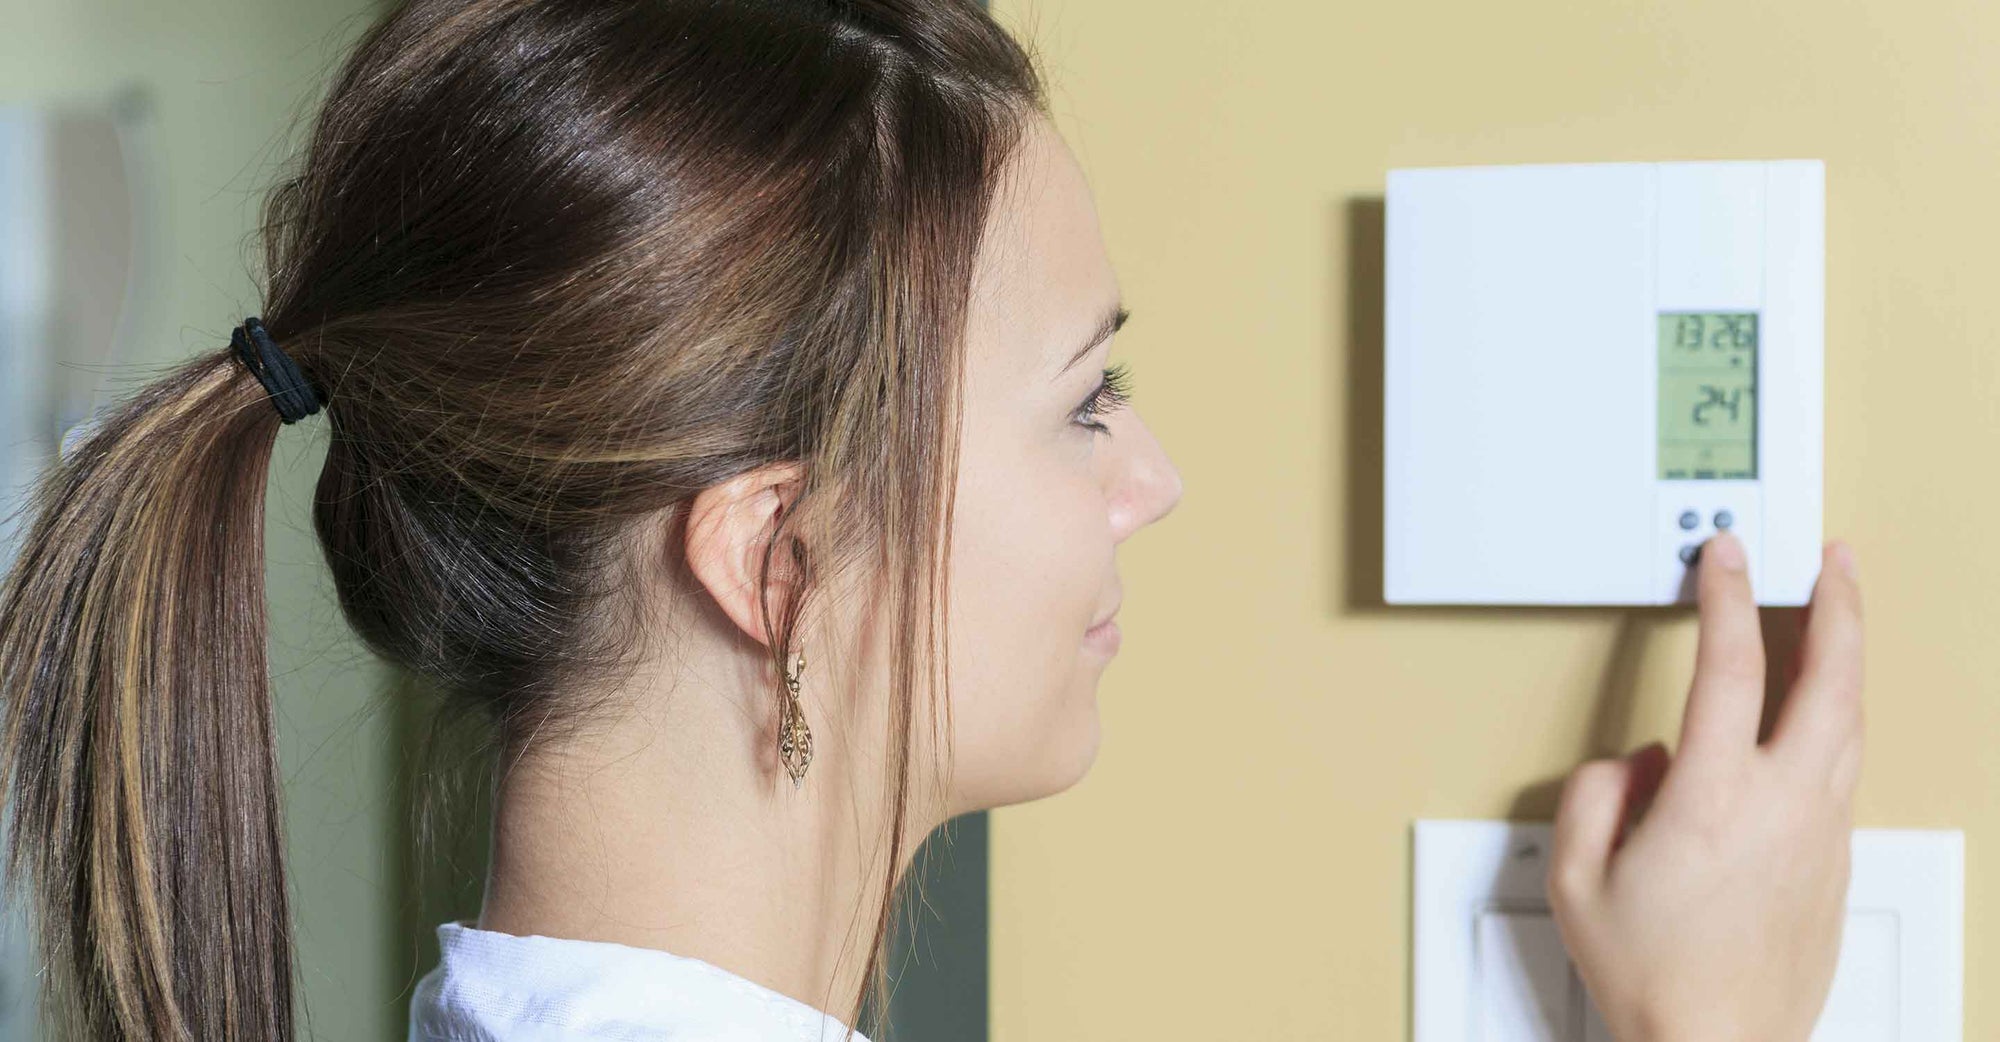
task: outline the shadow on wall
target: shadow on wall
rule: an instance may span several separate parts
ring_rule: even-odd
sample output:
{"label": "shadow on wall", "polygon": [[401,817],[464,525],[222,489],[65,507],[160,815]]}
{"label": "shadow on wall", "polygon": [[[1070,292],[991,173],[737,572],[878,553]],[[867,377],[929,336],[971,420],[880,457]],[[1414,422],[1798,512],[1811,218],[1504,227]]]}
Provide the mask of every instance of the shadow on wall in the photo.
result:
{"label": "shadow on wall", "polygon": [[1336,537],[1345,545],[1333,547],[1335,557],[1344,559],[1345,588],[1342,606],[1347,614],[1384,610],[1383,596],[1384,506],[1384,469],[1383,456],[1385,351],[1384,310],[1386,230],[1386,203],[1381,195],[1348,197],[1335,211],[1335,234],[1346,243],[1345,283],[1329,292],[1327,299],[1344,310],[1342,354],[1345,364],[1332,367],[1331,398],[1346,397],[1346,425],[1343,457],[1346,464],[1345,513],[1333,512],[1343,523]]}

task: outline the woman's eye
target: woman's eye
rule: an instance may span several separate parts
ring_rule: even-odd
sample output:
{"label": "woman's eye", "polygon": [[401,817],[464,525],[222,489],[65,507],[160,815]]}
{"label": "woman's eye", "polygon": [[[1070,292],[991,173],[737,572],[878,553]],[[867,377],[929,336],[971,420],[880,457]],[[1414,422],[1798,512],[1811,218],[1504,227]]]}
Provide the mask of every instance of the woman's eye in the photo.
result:
{"label": "woman's eye", "polygon": [[1099,418],[1114,412],[1131,401],[1130,374],[1124,362],[1104,370],[1102,380],[1085,399],[1073,415],[1073,423],[1094,431],[1108,434],[1108,428]]}

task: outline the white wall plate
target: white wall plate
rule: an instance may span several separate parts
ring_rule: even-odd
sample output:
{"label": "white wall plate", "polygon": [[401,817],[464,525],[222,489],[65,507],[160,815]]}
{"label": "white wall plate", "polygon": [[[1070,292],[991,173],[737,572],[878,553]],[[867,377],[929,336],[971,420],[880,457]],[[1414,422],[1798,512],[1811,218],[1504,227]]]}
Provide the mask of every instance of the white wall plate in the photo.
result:
{"label": "white wall plate", "polygon": [[[1418,821],[1415,826],[1414,917],[1414,1042],[1612,1042],[1565,951],[1544,896],[1550,825],[1488,821]],[[1833,985],[1811,1042],[1957,1042],[1962,1038],[1964,845],[1961,831],[1862,830],[1855,831],[1847,918]]]}

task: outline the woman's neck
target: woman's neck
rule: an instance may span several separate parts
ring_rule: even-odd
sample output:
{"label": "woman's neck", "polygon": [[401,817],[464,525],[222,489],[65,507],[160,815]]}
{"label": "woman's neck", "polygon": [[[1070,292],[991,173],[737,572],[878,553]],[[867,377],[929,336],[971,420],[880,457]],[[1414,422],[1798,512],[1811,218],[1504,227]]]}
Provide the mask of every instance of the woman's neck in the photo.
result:
{"label": "woman's neck", "polygon": [[[758,658],[725,654],[729,664],[720,677],[684,674],[677,684],[620,692],[625,713],[521,758],[498,787],[493,848],[480,927],[501,932],[614,942],[701,959],[848,1021],[882,904],[881,873],[886,851],[880,756],[855,756],[854,734],[880,735],[878,727],[844,728],[821,706],[805,702],[817,752],[801,788],[796,789],[777,761],[777,695],[758,674]],[[929,830],[916,823],[905,834],[921,837]],[[914,853],[905,846],[898,874]]]}

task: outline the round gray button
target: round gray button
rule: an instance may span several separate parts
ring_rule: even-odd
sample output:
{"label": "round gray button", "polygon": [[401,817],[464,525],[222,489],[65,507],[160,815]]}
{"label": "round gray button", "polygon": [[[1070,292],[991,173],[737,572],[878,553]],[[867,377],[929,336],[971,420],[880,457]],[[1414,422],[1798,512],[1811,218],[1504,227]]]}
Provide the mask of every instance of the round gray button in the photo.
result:
{"label": "round gray button", "polygon": [[1734,521],[1733,514],[1729,511],[1725,509],[1717,512],[1714,517],[1714,524],[1717,529],[1727,529],[1731,527]]}
{"label": "round gray button", "polygon": [[1682,547],[1679,552],[1680,559],[1687,565],[1692,566],[1697,562],[1701,548],[1699,544],[1689,544]]}
{"label": "round gray button", "polygon": [[1686,510],[1679,516],[1679,526],[1684,530],[1691,530],[1697,527],[1700,521],[1699,515],[1694,510]]}

